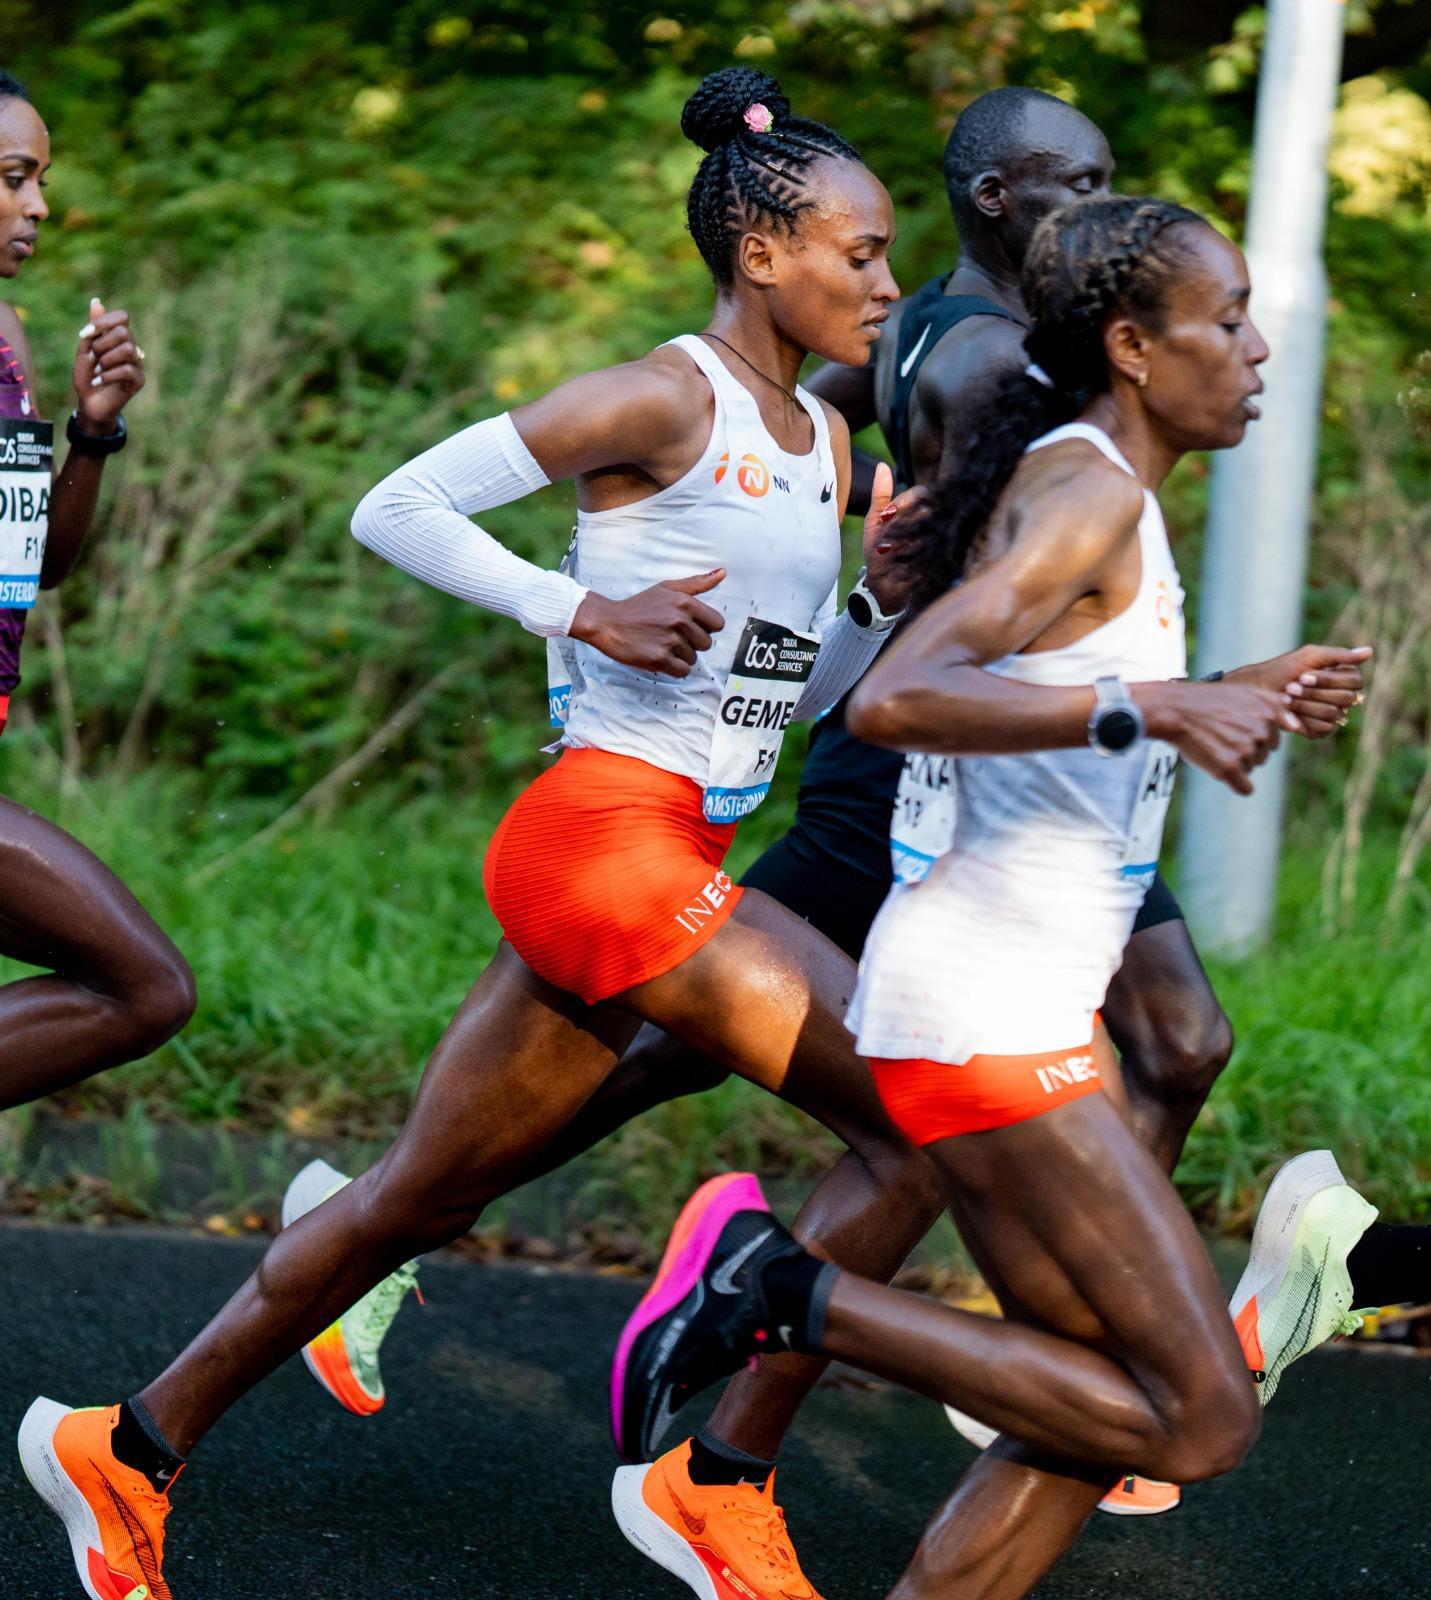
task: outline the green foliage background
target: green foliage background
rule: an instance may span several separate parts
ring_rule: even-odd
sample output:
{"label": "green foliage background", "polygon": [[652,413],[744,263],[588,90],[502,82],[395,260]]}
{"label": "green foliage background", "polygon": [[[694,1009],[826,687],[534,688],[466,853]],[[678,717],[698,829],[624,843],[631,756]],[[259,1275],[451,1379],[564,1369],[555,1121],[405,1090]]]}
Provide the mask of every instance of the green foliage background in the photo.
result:
{"label": "green foliage background", "polygon": [[[92,292],[128,306],[150,355],[151,385],[132,410],[133,439],[82,568],[32,625],[23,695],[0,755],[0,786],[61,817],[124,871],[195,961],[205,1001],[193,1029],[150,1064],[93,1086],[70,1103],[119,1105],[137,1096],[162,1113],[380,1129],[399,1114],[418,1063],[493,943],[476,873],[486,835],[543,742],[540,643],[385,569],[346,536],[352,505],[391,466],[460,425],[528,398],[572,373],[630,357],[706,318],[710,286],[684,230],[683,198],[698,155],[679,135],[679,107],[700,73],[738,58],[777,72],[800,112],[832,122],[855,141],[895,197],[900,229],[895,269],[908,290],[953,259],[938,157],[955,112],[984,87],[1026,81],[1073,98],[1110,133],[1123,186],[1201,206],[1235,234],[1244,220],[1259,12],[1245,13],[1212,50],[1167,50],[1135,6],[1113,0],[807,0],[788,6],[725,0],[694,8],[414,0],[233,5],[214,0],[6,0],[5,66],[25,77],[54,137],[53,221],[13,297],[27,319],[47,410],[61,414],[73,339]],[[1339,204],[1331,217],[1332,351],[1310,626],[1328,629],[1354,600],[1368,519],[1402,527],[1431,477],[1413,418],[1425,402],[1428,169],[1412,150],[1371,205]],[[1294,939],[1318,938],[1316,860],[1340,817],[1349,748],[1302,754],[1293,838],[1299,885],[1260,994],[1295,982]],[[1393,866],[1395,831],[1415,818],[1428,694],[1419,665],[1396,713],[1409,750],[1377,767],[1368,825],[1385,836],[1383,864],[1364,873],[1351,910],[1372,932]],[[552,563],[565,545],[572,497],[558,489],[503,512],[494,526],[522,552]],[[1190,461],[1174,482],[1172,520],[1192,532],[1200,520],[1206,464]],[[793,748],[778,797],[742,838],[742,859],[784,823],[800,750]],[[1431,88],[1428,61],[1411,54],[1372,87],[1402,93]],[[1409,1059],[1425,1060],[1431,1002],[1397,1036]],[[1395,1193],[1413,1205],[1426,1185],[1425,1159],[1400,1161]],[[251,849],[248,841],[297,802],[300,819]],[[1382,499],[1367,509],[1368,462],[1384,467]],[[421,712],[363,748],[417,694]],[[1375,33],[1380,8],[1360,6],[1352,20]],[[1195,578],[1196,535],[1181,558]]]}

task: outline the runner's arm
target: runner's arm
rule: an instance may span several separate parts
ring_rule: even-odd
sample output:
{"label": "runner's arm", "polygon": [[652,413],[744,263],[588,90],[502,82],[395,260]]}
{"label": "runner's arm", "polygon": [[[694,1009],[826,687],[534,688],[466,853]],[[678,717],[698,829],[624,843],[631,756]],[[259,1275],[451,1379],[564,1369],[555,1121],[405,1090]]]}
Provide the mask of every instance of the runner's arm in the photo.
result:
{"label": "runner's arm", "polygon": [[[838,584],[827,598],[815,621],[822,643],[812,672],[793,714],[794,721],[818,718],[860,680],[887,640],[890,631],[862,628],[838,602]],[[915,497],[913,491],[892,501],[892,477],[887,466],[866,518],[864,541],[867,564],[866,582],[888,616],[903,606],[903,576],[874,554],[873,547],[891,528],[901,509]],[[850,481],[850,445],[848,429],[840,415],[830,415],[831,436],[842,510]]]}
{"label": "runner's arm", "polygon": [[1023,346],[1024,329],[1015,323],[991,315],[968,318],[938,342],[921,367],[914,388],[920,412],[938,429],[941,444],[936,476],[955,469],[976,426],[986,418],[995,393],[1009,373],[1025,370],[1029,361]]}
{"label": "runner's arm", "polygon": [[657,586],[622,601],[611,601],[565,576],[518,557],[468,518],[524,497],[560,477],[616,466],[649,475],[658,489],[684,471],[680,458],[703,419],[701,395],[667,363],[647,361],[573,380],[532,405],[477,424],[421,455],[378,484],[357,507],[351,527],[359,541],[406,572],[454,596],[515,619],[538,636],[571,635],[630,665],[683,678],[725,619],[695,596],[721,581],[721,571]]}
{"label": "runner's arm", "polygon": [[[100,437],[117,431],[116,417],[130,398],[144,385],[144,376],[125,311],[104,312],[93,334],[81,338],[75,376],[80,427]],[[104,467],[104,458],[83,456],[71,449],[62,468],[55,472],[49,507],[47,536],[40,582],[41,589],[54,588],[68,576],[79,556],[94,516]],[[0,302],[0,334],[10,343],[32,392],[39,396],[32,357],[22,322],[11,307]],[[89,350],[102,339],[107,383],[95,387],[90,381],[94,371]]]}
{"label": "runner's arm", "polygon": [[1045,472],[1022,509],[1019,533],[1006,553],[928,608],[873,668],[852,697],[846,715],[850,731],[872,743],[902,750],[973,756],[1074,747],[1083,744],[1094,699],[1092,688],[1052,688],[1019,683],[984,670],[986,665],[1026,648],[1083,597],[1104,587],[1114,564],[1136,537],[1144,499],[1134,479],[1100,462]]}

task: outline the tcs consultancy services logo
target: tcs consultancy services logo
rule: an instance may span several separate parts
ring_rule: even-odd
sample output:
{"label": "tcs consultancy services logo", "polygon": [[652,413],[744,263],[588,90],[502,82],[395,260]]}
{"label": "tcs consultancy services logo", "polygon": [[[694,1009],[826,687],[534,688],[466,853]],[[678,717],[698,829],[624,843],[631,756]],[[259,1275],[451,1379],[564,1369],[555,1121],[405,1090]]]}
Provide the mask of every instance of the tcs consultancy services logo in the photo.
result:
{"label": "tcs consultancy services logo", "polygon": [[[770,474],[764,462],[754,453],[745,453],[741,457],[736,470],[736,482],[744,493],[754,498],[759,498],[768,492],[771,481]],[[718,486],[724,479],[729,467],[729,452],[724,452],[719,459],[714,476],[714,481]]]}

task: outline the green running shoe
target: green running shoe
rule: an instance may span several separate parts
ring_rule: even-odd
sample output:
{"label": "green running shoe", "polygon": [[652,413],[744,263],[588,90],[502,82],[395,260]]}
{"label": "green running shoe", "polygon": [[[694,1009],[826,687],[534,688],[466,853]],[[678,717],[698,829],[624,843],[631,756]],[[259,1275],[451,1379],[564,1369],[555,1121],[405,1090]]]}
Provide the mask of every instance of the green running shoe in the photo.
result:
{"label": "green running shoe", "polygon": [[1378,1212],[1347,1184],[1330,1151],[1307,1152],[1283,1165],[1270,1186],[1256,1223],[1249,1262],[1229,1306],[1247,1363],[1259,1387],[1259,1399],[1265,1407],[1289,1364],[1332,1337],[1357,1331],[1363,1319],[1352,1310],[1352,1285],[1346,1262],[1351,1252]]}
{"label": "green running shoe", "polygon": [[[376,1286],[303,1350],[305,1364],[320,1384],[344,1407],[358,1416],[372,1416],[386,1403],[379,1363],[380,1347],[406,1295],[417,1288],[418,1264],[414,1261],[404,1265]],[[322,1160],[315,1160],[296,1175],[284,1195],[281,1217],[285,1228],[352,1181]]]}

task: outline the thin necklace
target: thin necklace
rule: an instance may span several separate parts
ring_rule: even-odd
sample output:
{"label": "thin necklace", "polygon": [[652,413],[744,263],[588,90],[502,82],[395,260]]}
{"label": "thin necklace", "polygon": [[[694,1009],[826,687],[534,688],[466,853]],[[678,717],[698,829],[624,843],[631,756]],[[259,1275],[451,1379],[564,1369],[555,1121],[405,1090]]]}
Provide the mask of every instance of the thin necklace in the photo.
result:
{"label": "thin necklace", "polygon": [[703,336],[722,345],[734,354],[759,376],[778,390],[794,404],[799,406],[800,402],[797,395],[786,388],[759,368],[737,349],[719,336],[706,332]]}

